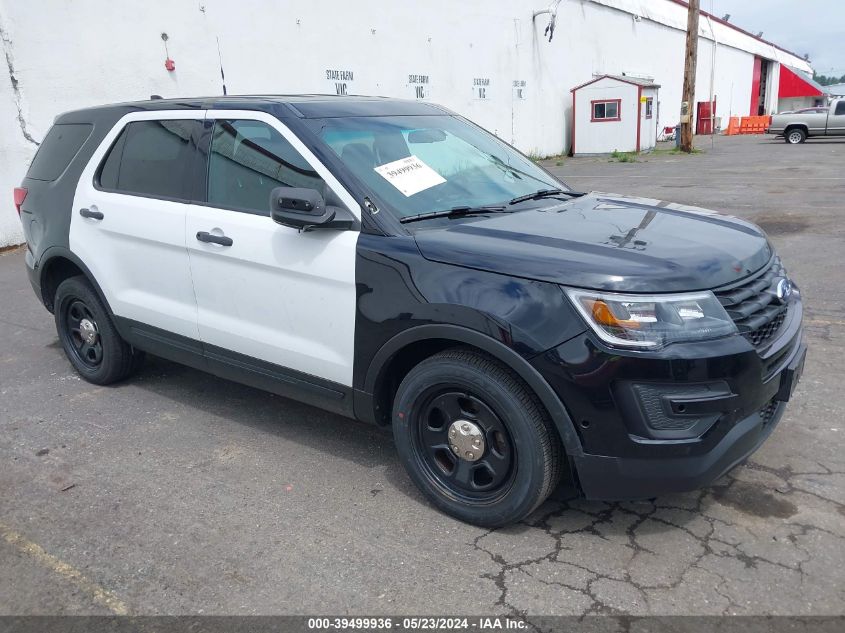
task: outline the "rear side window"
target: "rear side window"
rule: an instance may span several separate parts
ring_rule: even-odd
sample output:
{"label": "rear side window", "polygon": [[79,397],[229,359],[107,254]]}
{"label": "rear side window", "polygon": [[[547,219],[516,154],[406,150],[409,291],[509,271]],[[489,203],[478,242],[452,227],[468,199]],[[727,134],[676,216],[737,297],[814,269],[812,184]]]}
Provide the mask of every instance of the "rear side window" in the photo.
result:
{"label": "rear side window", "polygon": [[102,164],[98,178],[100,188],[112,191],[161,198],[186,199],[190,197],[190,185],[189,170],[195,147],[193,141],[202,122],[194,120],[154,120],[128,123],[112,146]]}
{"label": "rear side window", "polygon": [[63,173],[90,135],[93,128],[92,124],[57,124],[52,127],[41,144],[27,174],[28,178],[47,181],[54,181]]}
{"label": "rear side window", "polygon": [[263,122],[250,120],[219,120],[215,123],[208,166],[208,202],[213,205],[270,216],[270,193],[274,188],[282,186],[316,189],[325,197],[329,194],[326,184],[294,147],[273,127]]}

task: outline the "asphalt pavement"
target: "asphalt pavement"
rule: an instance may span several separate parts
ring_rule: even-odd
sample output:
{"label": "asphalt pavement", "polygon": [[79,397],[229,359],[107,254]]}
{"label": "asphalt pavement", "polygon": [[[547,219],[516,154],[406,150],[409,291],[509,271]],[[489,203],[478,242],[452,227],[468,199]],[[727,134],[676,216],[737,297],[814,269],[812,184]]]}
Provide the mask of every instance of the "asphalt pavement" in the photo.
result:
{"label": "asphalt pavement", "polygon": [[423,499],[399,465],[390,433],[152,357],[133,380],[106,389],[81,381],[62,354],[51,315],[39,304],[27,282],[21,250],[0,254],[0,614],[588,614],[842,614],[845,603],[845,321],[845,141],[811,141],[797,147],[760,136],[697,139],[704,152],[687,157],[658,152],[626,164],[599,157],[547,161],[546,166],[578,189],[631,193],[717,209],[755,221],[766,229],[805,296],[809,354],[803,379],[778,428],[751,460],[706,490],[635,503],[548,502],[521,525],[488,532],[441,515]]}

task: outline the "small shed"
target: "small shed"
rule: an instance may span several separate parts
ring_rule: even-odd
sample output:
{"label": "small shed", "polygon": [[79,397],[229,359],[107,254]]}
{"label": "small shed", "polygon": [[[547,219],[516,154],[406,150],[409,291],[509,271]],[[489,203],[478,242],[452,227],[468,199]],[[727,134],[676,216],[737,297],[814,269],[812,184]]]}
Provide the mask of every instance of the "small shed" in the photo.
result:
{"label": "small shed", "polygon": [[626,152],[637,152],[654,148],[656,143],[658,126],[658,105],[657,98],[659,86],[651,80],[623,75],[602,75],[572,89],[573,107],[572,111],[571,154],[601,154],[615,151]]}

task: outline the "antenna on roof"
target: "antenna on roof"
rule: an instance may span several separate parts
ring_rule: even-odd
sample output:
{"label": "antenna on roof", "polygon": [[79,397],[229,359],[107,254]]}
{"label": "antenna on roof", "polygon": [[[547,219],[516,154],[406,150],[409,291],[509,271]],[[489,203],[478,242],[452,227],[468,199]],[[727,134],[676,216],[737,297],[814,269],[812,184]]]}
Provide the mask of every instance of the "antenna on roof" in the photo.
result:
{"label": "antenna on roof", "polygon": [[222,56],[220,48],[219,37],[216,38],[218,54],[221,78],[223,91],[223,96],[227,95],[227,91],[225,81],[225,76],[223,68],[222,60]]}

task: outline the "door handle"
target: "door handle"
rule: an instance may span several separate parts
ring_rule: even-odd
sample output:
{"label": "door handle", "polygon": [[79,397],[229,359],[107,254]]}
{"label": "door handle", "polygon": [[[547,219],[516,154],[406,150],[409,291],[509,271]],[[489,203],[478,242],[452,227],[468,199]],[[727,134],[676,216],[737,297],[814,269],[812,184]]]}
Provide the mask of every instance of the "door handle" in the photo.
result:
{"label": "door handle", "polygon": [[79,213],[82,217],[97,220],[104,220],[104,213],[95,210],[93,211],[87,208],[80,208]]}
{"label": "door handle", "polygon": [[226,235],[220,236],[203,231],[201,231],[196,234],[196,239],[202,242],[217,244],[223,246],[232,246],[233,242],[232,238],[225,236]]}

